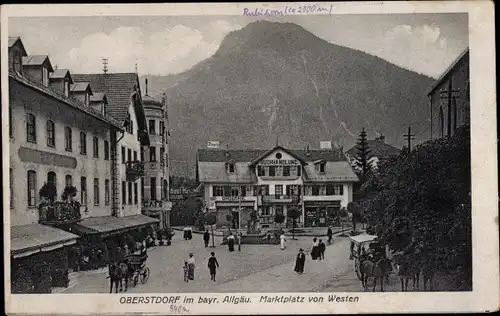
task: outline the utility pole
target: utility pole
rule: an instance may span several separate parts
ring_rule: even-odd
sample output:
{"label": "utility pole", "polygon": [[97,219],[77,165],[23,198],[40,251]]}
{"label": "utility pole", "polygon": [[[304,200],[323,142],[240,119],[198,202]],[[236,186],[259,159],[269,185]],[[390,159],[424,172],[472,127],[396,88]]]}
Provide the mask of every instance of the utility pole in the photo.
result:
{"label": "utility pole", "polygon": [[405,134],[403,135],[408,142],[408,153],[412,152],[411,151],[411,141],[414,140],[415,140],[415,134],[411,134],[411,126],[409,126],[408,129],[408,134]]}

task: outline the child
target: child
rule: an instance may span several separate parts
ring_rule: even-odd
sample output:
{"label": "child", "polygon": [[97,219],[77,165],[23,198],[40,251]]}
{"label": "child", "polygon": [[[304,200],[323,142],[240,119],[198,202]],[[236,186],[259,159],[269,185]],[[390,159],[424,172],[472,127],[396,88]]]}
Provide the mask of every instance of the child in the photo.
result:
{"label": "child", "polygon": [[183,268],[184,274],[184,282],[188,282],[189,280],[188,276],[188,272],[189,270],[187,261],[185,261],[184,264]]}
{"label": "child", "polygon": [[211,252],[211,256],[208,261],[208,267],[210,272],[211,280],[215,282],[216,280],[216,268],[219,268],[219,265],[214,252]]}

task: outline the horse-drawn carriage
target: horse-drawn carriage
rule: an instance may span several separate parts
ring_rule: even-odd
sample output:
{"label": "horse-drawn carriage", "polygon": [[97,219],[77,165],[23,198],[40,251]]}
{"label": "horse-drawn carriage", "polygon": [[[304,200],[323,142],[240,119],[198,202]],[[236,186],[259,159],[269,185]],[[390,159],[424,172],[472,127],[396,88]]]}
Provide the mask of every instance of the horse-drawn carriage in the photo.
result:
{"label": "horse-drawn carriage", "polygon": [[359,280],[362,280],[361,270],[361,259],[369,255],[370,249],[370,244],[374,243],[378,236],[374,235],[362,234],[361,235],[351,236],[350,238],[351,242],[350,251],[350,255],[349,259],[354,261],[355,264],[354,267],[356,274]]}
{"label": "horse-drawn carriage", "polygon": [[136,286],[140,278],[141,283],[144,284],[148,281],[150,274],[150,270],[148,266],[147,268],[146,262],[148,257],[146,253],[140,254],[134,254],[124,257],[124,261],[127,265],[128,269],[127,270],[127,279],[133,281],[134,286]]}

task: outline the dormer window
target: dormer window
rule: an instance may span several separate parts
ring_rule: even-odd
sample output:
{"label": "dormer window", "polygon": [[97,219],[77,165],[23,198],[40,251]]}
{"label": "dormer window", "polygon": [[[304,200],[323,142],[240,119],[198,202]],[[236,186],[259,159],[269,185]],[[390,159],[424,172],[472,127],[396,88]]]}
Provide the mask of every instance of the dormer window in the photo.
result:
{"label": "dormer window", "polygon": [[324,173],[325,171],[325,169],[326,163],[323,162],[319,164],[319,171],[320,173]]}
{"label": "dormer window", "polygon": [[66,97],[70,97],[69,96],[70,85],[68,81],[64,81],[64,94]]}
{"label": "dormer window", "polygon": [[42,67],[42,84],[47,87],[49,83],[49,72],[47,68],[46,67]]}
{"label": "dormer window", "polygon": [[234,173],[235,171],[235,167],[234,163],[230,163],[229,166],[229,173]]}
{"label": "dormer window", "polygon": [[84,104],[88,106],[89,104],[89,95],[86,91],[84,94]]}
{"label": "dormer window", "polygon": [[14,54],[13,61],[13,68],[16,73],[22,73],[22,56],[20,51],[16,50]]}

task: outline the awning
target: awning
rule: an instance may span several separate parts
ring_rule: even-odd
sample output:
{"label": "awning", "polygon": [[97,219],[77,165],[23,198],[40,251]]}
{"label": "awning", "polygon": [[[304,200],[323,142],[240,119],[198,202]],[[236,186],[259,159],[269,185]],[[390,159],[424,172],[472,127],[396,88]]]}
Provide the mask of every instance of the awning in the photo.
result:
{"label": "awning", "polygon": [[39,224],[32,224],[28,225],[16,226],[11,227],[11,255],[15,258],[25,257],[43,251],[49,251],[68,245],[74,244],[79,237],[80,236],[55,228]]}
{"label": "awning", "polygon": [[96,234],[109,235],[119,233],[133,229],[157,223],[159,223],[159,220],[144,215],[140,215],[136,215],[121,217],[107,216],[88,218],[82,220],[74,227],[76,232],[77,231],[82,234]]}

